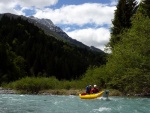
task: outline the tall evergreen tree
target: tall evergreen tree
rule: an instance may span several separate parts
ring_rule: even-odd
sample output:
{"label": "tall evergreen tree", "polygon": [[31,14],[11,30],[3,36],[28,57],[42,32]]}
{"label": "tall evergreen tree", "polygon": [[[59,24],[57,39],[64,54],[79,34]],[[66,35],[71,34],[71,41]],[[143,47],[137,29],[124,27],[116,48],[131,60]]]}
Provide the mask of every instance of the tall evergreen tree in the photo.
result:
{"label": "tall evergreen tree", "polygon": [[142,0],[141,6],[142,6],[143,10],[142,14],[143,13],[149,17],[150,17],[150,0]]}
{"label": "tall evergreen tree", "polygon": [[120,36],[119,36],[123,31],[124,29],[132,27],[131,26],[131,18],[136,11],[137,7],[137,3],[136,0],[119,0],[117,7],[117,9],[115,11],[114,20],[112,21],[113,27],[111,29],[111,37],[110,41],[108,45],[110,48],[114,48],[114,45],[118,43],[120,40]]}

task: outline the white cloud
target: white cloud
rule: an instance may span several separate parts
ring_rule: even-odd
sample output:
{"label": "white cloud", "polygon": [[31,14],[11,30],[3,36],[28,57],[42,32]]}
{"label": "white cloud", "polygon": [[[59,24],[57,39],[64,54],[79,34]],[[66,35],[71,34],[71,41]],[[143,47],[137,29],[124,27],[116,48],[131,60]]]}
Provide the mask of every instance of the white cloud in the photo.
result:
{"label": "white cloud", "polygon": [[[50,6],[55,4],[59,1],[57,0],[36,0],[36,3],[35,0],[0,0],[0,13],[9,13],[7,12],[20,15],[25,15],[25,13],[23,13],[23,9],[29,9],[34,6],[36,8],[44,8],[46,6]],[[20,6],[21,8],[21,10],[16,10],[15,8],[16,6]]]}
{"label": "white cloud", "polygon": [[106,45],[107,43],[108,42],[110,37],[110,33],[109,29],[103,28],[99,28],[91,29],[93,28],[88,28],[86,29],[82,29],[76,30],[69,32],[66,31],[68,35],[74,39],[78,39],[76,40],[80,41],[89,46],[94,46],[101,49],[102,50],[104,50],[105,43]]}
{"label": "white cloud", "polygon": [[59,0],[13,0],[15,1],[20,5],[23,7],[27,7],[36,6],[34,7],[41,8],[47,6],[55,5],[58,1]]}
{"label": "white cloud", "polygon": [[13,8],[15,6],[12,4],[19,5],[22,7],[30,7],[34,6],[38,8],[41,8],[47,6],[55,5],[58,1],[59,0],[0,0],[0,4],[4,4],[6,7],[6,3],[8,5],[12,5]]}
{"label": "white cloud", "polygon": [[101,4],[95,3],[92,4],[88,3],[84,3],[86,4],[76,5],[72,5],[64,6],[59,9],[55,9],[55,10],[47,8],[46,8],[42,10],[38,9],[36,11],[38,12],[33,16],[40,18],[48,18],[52,20],[55,24],[75,24],[81,26],[87,24],[103,25],[104,24],[111,24],[111,19],[112,19],[115,8],[114,6],[109,6]]}
{"label": "white cloud", "polygon": [[[6,12],[14,13],[18,13],[16,12],[15,11],[14,9],[13,11],[14,6],[16,6],[16,3],[14,2],[9,2],[8,0],[4,1],[6,0],[2,1],[4,0],[0,1],[0,13],[8,13]],[[6,5],[7,3],[7,7]]]}

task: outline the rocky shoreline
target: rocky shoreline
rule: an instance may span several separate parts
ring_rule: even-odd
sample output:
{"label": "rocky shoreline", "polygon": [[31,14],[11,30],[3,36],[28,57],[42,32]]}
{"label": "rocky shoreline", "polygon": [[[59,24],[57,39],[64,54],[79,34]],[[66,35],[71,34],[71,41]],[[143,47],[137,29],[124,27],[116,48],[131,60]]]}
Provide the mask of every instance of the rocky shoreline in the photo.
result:
{"label": "rocky shoreline", "polygon": [[85,90],[67,90],[63,89],[55,90],[42,90],[38,92],[30,92],[22,90],[23,91],[19,90],[16,90],[18,91],[8,88],[4,88],[0,87],[0,94],[28,94],[43,95],[78,95],[80,93],[84,91]]}
{"label": "rocky shoreline", "polygon": [[16,94],[16,91],[13,90],[8,88],[9,89],[0,87],[0,94]]}
{"label": "rocky shoreline", "polygon": [[[78,90],[72,89],[68,90],[64,89],[54,90],[44,90],[40,91],[37,93],[22,91],[16,91],[12,89],[8,88],[4,88],[0,87],[0,94],[28,94],[43,95],[80,95],[78,94],[84,92],[84,90]],[[109,97],[110,96],[129,96],[133,97],[131,96],[138,97],[150,97],[150,93],[148,93],[142,94],[144,93],[138,94],[136,94],[132,95],[134,94],[130,95],[131,94],[123,95],[122,93],[115,91],[110,91]]]}

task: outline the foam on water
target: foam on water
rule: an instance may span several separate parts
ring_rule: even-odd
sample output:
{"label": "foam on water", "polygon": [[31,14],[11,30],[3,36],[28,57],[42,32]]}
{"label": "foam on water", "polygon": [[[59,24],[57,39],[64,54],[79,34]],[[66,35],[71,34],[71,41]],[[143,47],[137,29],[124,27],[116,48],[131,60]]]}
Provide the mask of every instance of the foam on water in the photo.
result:
{"label": "foam on water", "polygon": [[150,103],[150,99],[148,98],[134,98],[114,97],[109,97],[108,99],[104,98],[93,99],[91,100],[81,99],[77,96],[71,96],[73,95],[68,96],[64,96],[44,95],[17,95],[11,94],[7,95],[3,94],[4,95],[0,95],[0,113],[46,113],[150,113],[150,108],[149,110]]}
{"label": "foam on water", "polygon": [[94,109],[93,112],[98,112],[96,111],[102,112],[107,111],[111,111],[111,108],[103,107],[98,108],[100,109]]}
{"label": "foam on water", "polygon": [[110,101],[112,99],[104,97],[99,97],[101,98],[96,98],[100,100]]}

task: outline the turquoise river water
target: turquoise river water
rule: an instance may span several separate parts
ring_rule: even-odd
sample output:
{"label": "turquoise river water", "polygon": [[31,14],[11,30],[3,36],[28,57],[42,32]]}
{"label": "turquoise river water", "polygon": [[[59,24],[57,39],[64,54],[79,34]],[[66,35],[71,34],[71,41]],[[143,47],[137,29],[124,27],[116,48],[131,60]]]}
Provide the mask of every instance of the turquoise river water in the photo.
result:
{"label": "turquoise river water", "polygon": [[124,97],[109,97],[108,99],[102,98],[100,98],[92,100],[85,100],[81,99],[77,96],[64,96],[44,95],[25,95],[5,94],[0,94],[0,113],[150,113],[150,98],[146,98]]}

